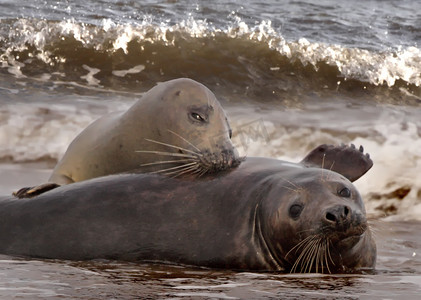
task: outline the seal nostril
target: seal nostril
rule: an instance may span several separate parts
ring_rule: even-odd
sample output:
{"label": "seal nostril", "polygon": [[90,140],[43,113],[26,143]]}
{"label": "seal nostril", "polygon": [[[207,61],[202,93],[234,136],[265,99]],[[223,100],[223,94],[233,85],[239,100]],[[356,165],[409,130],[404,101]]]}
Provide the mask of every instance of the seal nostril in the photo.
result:
{"label": "seal nostril", "polygon": [[332,222],[336,222],[336,218],[333,213],[328,212],[327,214],[326,212],[326,218],[327,220]]}
{"label": "seal nostril", "polygon": [[349,209],[346,205],[344,208],[344,213],[345,217],[348,216],[349,212]]}

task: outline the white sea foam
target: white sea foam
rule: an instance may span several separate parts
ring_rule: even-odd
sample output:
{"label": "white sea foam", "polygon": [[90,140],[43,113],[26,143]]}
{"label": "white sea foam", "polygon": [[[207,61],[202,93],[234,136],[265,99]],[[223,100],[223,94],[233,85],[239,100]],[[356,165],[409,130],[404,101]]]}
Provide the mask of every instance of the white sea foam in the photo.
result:
{"label": "white sea foam", "polygon": [[[264,20],[257,24],[248,24],[238,16],[233,13],[228,16],[226,26],[218,28],[205,20],[199,20],[190,16],[176,24],[170,24],[169,21],[156,24],[153,19],[145,16],[143,21],[129,24],[118,24],[110,20],[104,20],[101,25],[96,26],[79,23],[72,19],[59,22],[50,22],[42,20],[19,19],[11,26],[8,43],[9,47],[3,50],[2,56],[2,65],[6,61],[12,66],[13,51],[22,51],[28,49],[28,45],[34,45],[37,49],[36,56],[47,64],[66,61],[66,57],[53,57],[47,46],[54,40],[64,40],[70,36],[87,47],[92,47],[97,50],[103,50],[112,42],[112,51],[123,50],[127,55],[129,42],[138,40],[154,43],[160,42],[170,46],[174,46],[176,37],[195,38],[214,37],[221,34],[234,39],[246,39],[265,44],[293,61],[300,61],[305,65],[311,65],[317,70],[319,64],[324,63],[337,68],[344,80],[354,79],[376,85],[383,85],[394,86],[398,80],[417,86],[421,86],[421,49],[416,47],[389,49],[379,52],[356,48],[350,48],[340,45],[311,42],[304,38],[293,41],[286,41],[281,33],[274,29],[270,20]],[[19,68],[15,66],[9,70],[20,77]]]}
{"label": "white sea foam", "polygon": [[97,79],[93,76],[101,71],[97,68],[93,68],[86,65],[83,65],[83,68],[88,71],[88,74],[81,76],[81,79],[85,79],[86,80],[88,85],[93,86],[99,86],[100,80]]}
{"label": "white sea foam", "polygon": [[[234,116],[232,123],[234,135],[233,140],[241,155],[272,157],[288,161],[299,162],[313,147],[322,143],[339,145],[344,142],[348,144],[363,145],[366,152],[371,154],[374,164],[373,168],[365,175],[355,183],[366,203],[367,212],[371,215],[384,216],[391,213],[406,219],[421,219],[421,175],[420,171],[421,161],[421,125],[413,120],[407,120],[405,113],[386,112],[377,119],[371,120],[370,131],[367,130],[367,125],[355,121],[355,125],[341,126],[333,125],[336,129],[316,127],[296,117],[295,125],[278,123],[265,116],[265,120],[257,117],[254,123],[244,117]],[[401,195],[401,199],[396,191],[408,192],[408,195]],[[278,119],[282,120],[282,115],[279,115]],[[248,135],[242,138],[241,135]]]}
{"label": "white sea foam", "polygon": [[127,70],[116,70],[112,71],[112,74],[119,77],[123,77],[127,75],[128,74],[134,74],[139,73],[145,69],[145,66],[143,65],[136,65],[138,66],[134,66],[134,67]]}
{"label": "white sea foam", "polygon": [[[15,162],[20,162],[33,161],[48,158],[57,160],[63,155],[70,143],[76,136],[80,132],[93,121],[102,115],[110,111],[121,109],[125,106],[121,103],[118,107],[114,104],[109,103],[82,105],[50,103],[18,103],[16,104],[3,104],[0,108],[0,159],[10,159]],[[91,108],[95,106],[95,111]]]}
{"label": "white sea foam", "polygon": [[275,49],[280,53],[294,60],[300,60],[304,65],[311,64],[316,70],[318,63],[323,62],[329,65],[336,66],[345,79],[355,79],[377,85],[386,84],[389,86],[394,86],[397,80],[402,80],[410,84],[420,86],[421,82],[421,49],[414,47],[403,48],[401,47],[395,50],[386,51],[381,53],[355,48],[348,48],[338,45],[310,42],[306,39],[302,38],[297,41],[287,41],[277,32],[273,29],[270,21],[262,21],[260,24],[252,26],[247,25],[242,19],[236,16],[232,25],[228,27],[227,32],[228,36],[235,38],[240,37],[267,43],[270,48]]}

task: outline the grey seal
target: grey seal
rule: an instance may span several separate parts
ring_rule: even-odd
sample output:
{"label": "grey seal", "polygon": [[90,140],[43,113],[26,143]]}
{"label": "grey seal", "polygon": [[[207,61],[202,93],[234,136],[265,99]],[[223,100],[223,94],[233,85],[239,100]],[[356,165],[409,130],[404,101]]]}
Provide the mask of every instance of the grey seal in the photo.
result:
{"label": "grey seal", "polygon": [[[136,261],[161,261],[207,267],[265,271],[341,273],[375,268],[376,246],[366,219],[364,204],[357,190],[347,177],[328,169],[333,166],[317,167],[318,158],[334,155],[339,172],[354,167],[353,176],[360,177],[372,166],[372,160],[355,148],[343,147],[340,151],[321,145],[322,151],[318,150],[299,164],[266,158],[250,157],[235,168],[198,178],[173,178],[152,174],[121,174],[97,178],[63,186],[35,197],[27,199],[4,198],[0,200],[0,253],[33,257],[81,260],[101,258]],[[359,167],[346,163],[351,156],[365,162]]]}
{"label": "grey seal", "polygon": [[107,175],[133,171],[145,173],[159,173],[174,177],[188,173],[200,176],[207,173],[218,172],[238,165],[241,161],[231,139],[232,132],[225,112],[214,94],[203,85],[191,79],[182,78],[160,83],[145,94],[126,111],[116,112],[104,116],[95,121],[79,134],[71,143],[66,152],[53,171],[48,183],[33,187],[21,189],[13,195],[20,197],[31,197],[62,185]]}

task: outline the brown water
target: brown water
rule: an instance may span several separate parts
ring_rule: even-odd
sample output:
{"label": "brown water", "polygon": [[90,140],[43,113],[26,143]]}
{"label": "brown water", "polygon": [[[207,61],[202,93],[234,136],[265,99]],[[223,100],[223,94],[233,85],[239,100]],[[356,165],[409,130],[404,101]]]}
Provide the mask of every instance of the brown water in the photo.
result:
{"label": "brown water", "polygon": [[50,260],[30,260],[0,256],[0,299],[7,299],[136,299],[301,299],[419,299],[421,292],[421,239],[419,235],[421,228],[421,222],[397,222],[371,221],[375,233],[378,246],[378,259],[376,272],[371,274],[324,275],[318,274],[288,274],[237,272],[229,270],[213,270],[155,263],[131,263],[111,261],[99,261],[77,262]]}

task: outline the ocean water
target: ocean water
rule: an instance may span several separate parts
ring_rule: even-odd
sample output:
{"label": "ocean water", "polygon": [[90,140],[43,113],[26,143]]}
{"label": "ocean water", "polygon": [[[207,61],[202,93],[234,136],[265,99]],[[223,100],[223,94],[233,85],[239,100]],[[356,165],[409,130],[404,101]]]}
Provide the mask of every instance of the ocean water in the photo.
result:
{"label": "ocean water", "polygon": [[[374,161],[374,167],[355,183],[364,198],[369,215],[378,226],[379,243],[387,248],[379,250],[380,274],[348,278],[323,277],[272,277],[268,275],[201,271],[185,269],[181,272],[199,272],[194,295],[185,288],[168,288],[168,282],[152,274],[157,268],[165,274],[179,274],[176,267],[119,265],[118,273],[126,279],[120,284],[135,289],[132,279],[121,274],[139,269],[153,279],[138,279],[161,297],[186,298],[247,298],[243,292],[252,290],[246,282],[255,282],[259,291],[275,298],[279,281],[284,288],[308,285],[303,294],[316,298],[329,298],[329,285],[339,292],[331,297],[374,298],[375,293],[359,293],[358,287],[369,288],[373,283],[380,299],[402,295],[390,286],[400,286],[407,295],[416,295],[421,285],[419,222],[421,218],[421,42],[421,2],[408,0],[332,1],[323,0],[283,1],[220,0],[212,1],[118,1],[114,0],[70,1],[44,1],[0,0],[0,194],[10,193],[21,187],[45,182],[54,166],[74,137],[95,119],[108,112],[126,109],[156,83],[180,77],[188,77],[203,83],[215,93],[229,115],[235,143],[242,155],[272,157],[299,162],[309,150],[322,143],[363,145]],[[56,281],[83,289],[78,280],[67,281],[69,263],[1,260],[6,278],[16,265],[23,269],[18,281],[4,281],[0,293],[10,287],[19,289],[21,282],[34,282],[35,287],[21,290],[23,297],[32,295],[60,297],[60,289],[50,282],[39,281],[38,276],[61,274]],[[96,266],[76,268],[76,278],[85,278],[85,271],[93,269],[98,276],[92,283],[95,287],[109,284],[113,274]],[[116,299],[141,294],[116,292]],[[183,281],[184,275],[173,275],[174,282]],[[100,295],[101,288],[95,288],[90,295]],[[47,274],[36,273],[40,264]],[[225,279],[234,285],[221,287]],[[285,295],[300,296],[289,289]],[[22,280],[26,271],[34,275]],[[390,227],[394,228],[391,234],[383,235]],[[343,289],[348,282],[353,282],[350,289]],[[381,291],[390,282],[389,291]]]}

